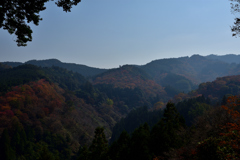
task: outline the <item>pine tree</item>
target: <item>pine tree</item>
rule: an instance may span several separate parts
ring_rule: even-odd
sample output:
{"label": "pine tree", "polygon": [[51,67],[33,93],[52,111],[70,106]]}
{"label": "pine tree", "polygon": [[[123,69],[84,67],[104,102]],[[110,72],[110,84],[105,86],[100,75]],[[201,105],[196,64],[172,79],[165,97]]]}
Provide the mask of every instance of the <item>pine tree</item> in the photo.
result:
{"label": "pine tree", "polygon": [[170,102],[169,102],[166,107],[164,111],[164,115],[162,119],[155,125],[151,131],[151,135],[150,144],[152,150],[156,156],[163,156],[164,152],[168,152],[171,148],[180,148],[183,143],[182,137],[178,134],[182,131],[180,130],[185,127],[185,123],[184,119],[177,111],[174,104]]}
{"label": "pine tree", "polygon": [[80,147],[79,151],[79,155],[77,159],[78,160],[89,160],[89,151],[86,145],[82,146],[84,147]]}
{"label": "pine tree", "polygon": [[104,128],[102,127],[97,127],[95,130],[95,135],[91,145],[89,148],[90,154],[90,160],[107,160],[108,144],[108,143],[105,136],[104,132]]}
{"label": "pine tree", "polygon": [[150,131],[149,127],[147,123],[145,123],[145,124],[136,129],[135,130],[132,135],[131,139],[130,150],[130,157],[131,159],[144,160],[150,160],[152,157],[149,146],[150,135]]}
{"label": "pine tree", "polygon": [[110,148],[109,151],[109,155],[112,160],[125,160],[130,159],[129,156],[130,152],[129,147],[130,149],[130,137],[128,133],[124,130],[121,134],[117,141],[113,142],[113,143]]}

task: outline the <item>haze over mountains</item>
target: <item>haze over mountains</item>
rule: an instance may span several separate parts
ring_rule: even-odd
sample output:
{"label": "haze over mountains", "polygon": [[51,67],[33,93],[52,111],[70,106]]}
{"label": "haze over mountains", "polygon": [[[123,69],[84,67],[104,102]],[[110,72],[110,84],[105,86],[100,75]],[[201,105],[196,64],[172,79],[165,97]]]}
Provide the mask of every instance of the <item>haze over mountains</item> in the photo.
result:
{"label": "haze over mountains", "polygon": [[24,63],[16,62],[3,62],[1,63],[10,66],[15,67],[22,64],[32,64],[37,66],[46,67],[56,66],[64,68],[71,71],[77,72],[86,77],[91,78],[94,84],[112,84],[115,86],[127,87],[134,88],[134,85],[141,86],[148,86],[152,85],[153,88],[158,88],[165,87],[169,86],[178,90],[178,92],[187,92],[192,90],[196,88],[198,84],[208,81],[212,81],[219,77],[238,74],[240,69],[240,55],[229,54],[222,56],[212,55],[206,56],[194,55],[190,57],[186,57],[163,59],[155,60],[144,65],[125,65],[118,68],[110,69],[102,69],[91,67],[84,65],[80,64],[66,63],[60,61],[56,59],[42,60],[31,60]]}

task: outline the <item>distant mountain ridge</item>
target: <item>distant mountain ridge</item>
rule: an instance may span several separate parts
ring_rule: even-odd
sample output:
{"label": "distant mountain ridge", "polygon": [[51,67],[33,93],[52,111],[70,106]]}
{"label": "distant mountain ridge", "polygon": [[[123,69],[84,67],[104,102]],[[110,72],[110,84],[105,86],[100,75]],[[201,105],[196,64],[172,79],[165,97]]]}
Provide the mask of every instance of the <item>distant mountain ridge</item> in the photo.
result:
{"label": "distant mountain ridge", "polygon": [[23,64],[30,64],[42,67],[50,67],[55,66],[67,69],[71,71],[73,71],[81,74],[86,77],[91,76],[93,76],[104,72],[108,70],[106,69],[102,69],[91,67],[89,67],[85,65],[70,63],[65,63],[60,61],[56,59],[48,59],[46,60],[31,60],[24,63],[18,62],[1,62],[4,64],[14,67],[16,67]]}
{"label": "distant mountain ridge", "polygon": [[[112,84],[112,85],[124,88],[145,87],[149,88],[152,84],[156,88],[155,84],[159,84],[160,88],[164,87],[168,87],[173,93],[172,88],[176,89],[178,91],[174,91],[174,95],[177,92],[187,92],[193,89],[196,89],[197,85],[203,82],[212,81],[219,77],[234,75],[240,74],[240,55],[235,55],[231,54],[229,55],[220,56],[214,55],[205,56],[197,55],[193,55],[190,57],[185,57],[162,59],[155,60],[144,65],[125,65],[118,68],[110,69],[101,69],[78,64],[70,63],[64,63],[56,59],[40,60],[31,60],[24,63],[27,64],[31,64],[43,67],[48,67],[57,66],[72,71],[77,72],[81,74],[86,77],[92,77],[93,84]],[[3,62],[3,64],[8,65],[14,67],[23,64],[18,62]]]}
{"label": "distant mountain ridge", "polygon": [[190,57],[171,58],[169,59],[162,59],[153,61],[147,64],[140,67],[141,68],[151,75],[157,83],[161,83],[161,81],[167,73],[171,73],[179,75],[184,77],[192,81],[193,83],[198,84],[202,82],[211,81],[218,77],[226,76],[227,75],[234,74],[233,70],[237,68],[238,71],[239,69],[238,65],[231,63],[232,64],[225,62],[219,60],[211,59],[198,55],[194,55]]}
{"label": "distant mountain ridge", "polygon": [[223,55],[218,55],[210,54],[212,55],[204,56],[209,59],[218,60],[229,63],[234,63],[239,64],[240,62],[240,55],[231,54]]}

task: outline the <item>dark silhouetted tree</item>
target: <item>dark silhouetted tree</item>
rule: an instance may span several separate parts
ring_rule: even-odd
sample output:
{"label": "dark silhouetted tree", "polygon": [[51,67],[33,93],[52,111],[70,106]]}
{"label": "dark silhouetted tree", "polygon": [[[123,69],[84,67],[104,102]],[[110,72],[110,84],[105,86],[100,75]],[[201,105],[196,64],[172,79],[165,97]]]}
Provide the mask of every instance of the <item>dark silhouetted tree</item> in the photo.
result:
{"label": "dark silhouetted tree", "polygon": [[132,135],[131,139],[130,150],[130,157],[131,159],[144,160],[150,160],[152,157],[151,152],[149,148],[150,132],[149,126],[146,122],[145,124],[136,129],[135,130]]}
{"label": "dark silhouetted tree", "polygon": [[[236,17],[235,20],[234,24],[231,28],[232,32],[233,32],[232,36],[240,36],[240,17]],[[232,2],[231,5],[232,12],[233,14],[238,13],[240,12],[240,1],[238,0],[229,0]]]}
{"label": "dark silhouetted tree", "polygon": [[181,129],[185,127],[185,123],[184,119],[177,111],[174,104],[170,102],[169,102],[166,107],[164,111],[164,115],[162,119],[155,125],[151,131],[151,136],[150,143],[151,149],[157,157],[158,156],[163,156],[164,152],[168,152],[171,148],[179,148],[183,144],[183,140],[181,136],[180,137]]}
{"label": "dark silhouetted tree", "polygon": [[118,160],[124,160],[122,159],[126,160],[131,158],[129,157],[130,149],[130,137],[128,133],[124,130],[121,134],[117,141],[114,142],[111,146],[109,150],[110,155],[109,155],[111,159]]}
{"label": "dark silhouetted tree", "polygon": [[[33,24],[38,25],[40,20],[42,20],[42,18],[40,18],[39,12],[44,10],[47,8],[43,5],[51,0],[1,0],[0,3],[0,28],[7,30],[10,34],[14,34],[18,37],[16,41],[18,46],[26,46],[27,41],[32,41],[32,30],[28,24],[27,23],[33,22]],[[73,5],[77,5],[82,0],[58,0],[55,2],[58,7],[62,7],[65,12],[70,12]]]}
{"label": "dark silhouetted tree", "polygon": [[86,145],[82,146],[84,147],[80,147],[79,151],[79,155],[77,159],[78,160],[89,160],[89,151]]}
{"label": "dark silhouetted tree", "polygon": [[107,160],[108,144],[108,143],[105,136],[104,129],[103,127],[97,127],[95,130],[95,135],[93,140],[92,143],[89,148],[90,156],[90,160]]}

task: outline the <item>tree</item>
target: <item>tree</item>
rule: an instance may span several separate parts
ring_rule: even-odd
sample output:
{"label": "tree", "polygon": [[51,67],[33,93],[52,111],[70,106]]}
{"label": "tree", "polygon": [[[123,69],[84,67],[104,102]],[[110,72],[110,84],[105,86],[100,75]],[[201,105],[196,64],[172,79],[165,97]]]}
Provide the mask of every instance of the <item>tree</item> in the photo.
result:
{"label": "tree", "polygon": [[108,142],[105,136],[104,129],[103,127],[97,127],[95,130],[95,135],[91,145],[89,148],[90,156],[90,160],[106,160],[107,158],[108,146]]}
{"label": "tree", "polygon": [[150,134],[150,130],[148,125],[146,122],[145,124],[140,126],[139,128],[135,129],[132,135],[130,142],[130,159],[145,160],[150,160],[152,156],[151,151],[149,147]]}
{"label": "tree", "polygon": [[[10,34],[14,34],[18,37],[16,41],[18,46],[26,46],[28,41],[32,41],[32,31],[30,27],[27,23],[33,22],[34,25],[38,25],[40,20],[42,20],[42,18],[40,18],[39,12],[45,10],[46,8],[44,4],[50,0],[2,0],[0,2],[0,28],[7,30]],[[62,7],[64,12],[70,12],[73,5],[77,5],[82,0],[58,0],[54,3],[59,7]]]}
{"label": "tree", "polygon": [[78,160],[88,160],[89,158],[89,151],[86,145],[82,146],[84,147],[80,147],[79,151],[79,155],[77,159]]}
{"label": "tree", "polygon": [[[240,36],[240,17],[236,17],[235,20],[234,24],[231,28],[232,32],[233,32],[232,36],[238,36],[236,35]],[[231,5],[231,9],[233,14],[238,13],[240,12],[240,0],[229,0],[232,2]]]}
{"label": "tree", "polygon": [[112,160],[125,160],[130,159],[129,155],[130,151],[130,136],[127,132],[127,131],[124,130],[121,134],[117,141],[113,142],[113,143],[110,148],[109,151],[109,155]]}
{"label": "tree", "polygon": [[224,125],[218,125],[219,128],[218,135],[213,135],[209,137],[198,143],[197,147],[195,152],[193,152],[194,159],[239,159],[240,157],[240,124],[240,113],[238,112],[240,104],[240,101],[239,96],[231,96],[227,98],[227,103],[226,105],[222,105],[222,107],[225,111],[229,117]]}
{"label": "tree", "polygon": [[150,143],[151,149],[155,155],[156,156],[164,156],[164,153],[169,151],[174,148],[179,148],[183,145],[184,139],[182,139],[181,135],[184,130],[185,125],[185,121],[183,117],[180,115],[175,107],[174,103],[168,102],[164,111],[164,113],[163,117],[152,129],[150,135]]}

